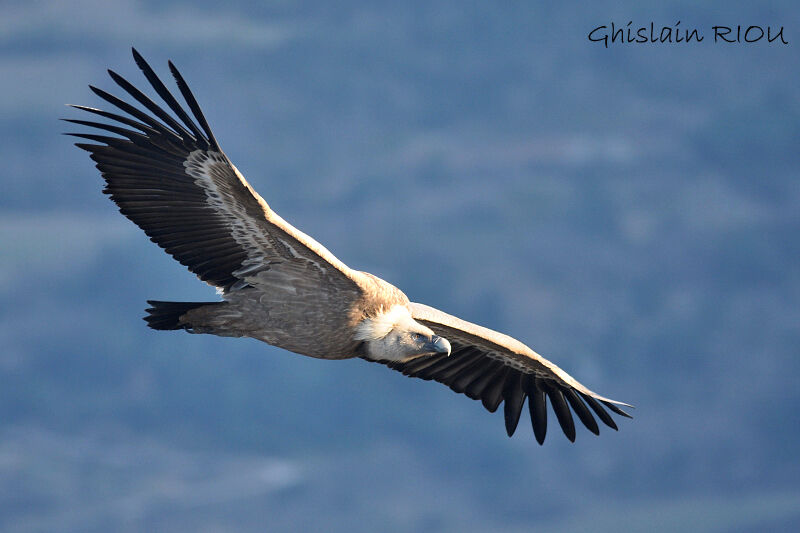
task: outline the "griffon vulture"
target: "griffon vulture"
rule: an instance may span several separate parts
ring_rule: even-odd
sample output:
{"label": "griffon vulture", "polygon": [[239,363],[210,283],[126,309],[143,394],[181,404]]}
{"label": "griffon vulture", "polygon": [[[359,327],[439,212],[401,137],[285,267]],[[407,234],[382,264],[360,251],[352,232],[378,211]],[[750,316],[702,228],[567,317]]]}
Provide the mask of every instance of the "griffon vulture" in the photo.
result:
{"label": "griffon vulture", "polygon": [[408,376],[435,381],[482,403],[492,413],[504,402],[505,427],[509,436],[515,432],[526,397],[536,440],[543,444],[547,426],[547,398],[567,439],[575,441],[574,413],[592,433],[600,433],[593,414],[613,430],[618,428],[607,410],[628,417],[618,405],[627,405],[595,394],[555,365],[515,339],[422,304],[411,302],[401,290],[371,274],[351,269],[312,238],[292,226],[271,209],[224,154],[186,82],[171,61],[168,66],[189,111],[178,101],[134,48],[133,59],[172,115],[117,73],[108,71],[114,82],[138,103],[138,107],[91,85],[92,92],[128,116],[90,107],[72,106],[112,122],[67,121],[114,134],[70,133],[93,142],[75,144],[90,153],[106,183],[105,190],[121,211],[163,249],[202,280],[218,288],[222,302],[178,302],[150,301],[145,319],[151,328],[238,337],[251,337],[299,354],[322,359],[360,358],[381,363]]}

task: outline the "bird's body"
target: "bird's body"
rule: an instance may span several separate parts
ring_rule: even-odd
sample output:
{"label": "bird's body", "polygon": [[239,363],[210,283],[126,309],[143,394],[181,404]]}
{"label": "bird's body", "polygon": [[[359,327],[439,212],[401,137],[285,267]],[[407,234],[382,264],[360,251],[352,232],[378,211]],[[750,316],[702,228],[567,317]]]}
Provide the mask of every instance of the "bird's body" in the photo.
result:
{"label": "bird's body", "polygon": [[398,288],[371,274],[350,269],[316,241],[284,220],[256,193],[221,150],[196,101],[177,69],[170,62],[170,69],[194,119],[182,107],[135,49],[134,58],[152,86],[171,111],[174,118],[118,74],[108,71],[114,80],[147,111],[92,86],[92,91],[130,116],[79,106],[75,107],[114,121],[110,124],[75,119],[71,122],[110,132],[116,137],[86,133],[72,134],[100,144],[76,144],[90,153],[107,184],[106,190],[122,213],[144,230],[150,238],[203,280],[218,288],[222,302],[174,302],[152,301],[146,319],[151,328],[254,338],[305,356],[328,359],[360,358],[382,363],[409,376],[436,380],[482,403],[492,412],[503,402],[507,433],[513,434],[527,396],[535,438],[543,443],[546,429],[546,402],[549,398],[560,425],[571,441],[576,436],[570,407],[591,432],[599,432],[593,413],[612,429],[617,427],[605,409],[627,416],[613,401],[596,394],[517,340],[410,300]]}

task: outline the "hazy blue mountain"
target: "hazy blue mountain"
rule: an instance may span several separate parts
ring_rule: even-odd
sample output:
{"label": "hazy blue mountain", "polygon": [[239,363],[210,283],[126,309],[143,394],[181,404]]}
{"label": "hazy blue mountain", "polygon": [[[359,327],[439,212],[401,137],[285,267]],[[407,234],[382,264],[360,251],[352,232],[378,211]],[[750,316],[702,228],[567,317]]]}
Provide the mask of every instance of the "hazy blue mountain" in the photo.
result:
{"label": "hazy blue mountain", "polygon": [[[0,6],[0,181],[0,530],[7,531],[627,531],[795,531],[800,525],[800,427],[798,423],[800,320],[800,72],[797,67],[800,9],[790,2],[600,3],[553,8],[461,2],[232,2],[85,2],[8,2]],[[634,419],[596,437],[583,430],[572,445],[554,429],[540,448],[524,420],[513,439],[506,438],[501,416],[439,385],[412,380],[363,361],[326,362],[305,358],[253,341],[151,331],[141,319],[146,299],[208,300],[214,292],[156,247],[101,194],[102,180],[88,158],[60,133],[73,129],[56,118],[79,116],[63,103],[102,105],[86,85],[114,89],[107,67],[145,86],[129,54],[132,44],[167,78],[166,59],[173,59],[188,80],[225,151],[276,211],[355,268],[370,271],[401,287],[410,297],[517,337],[602,394],[637,405]],[[599,44],[586,39],[595,26],[628,24],[699,28],[707,38],[691,44]],[[713,43],[712,25],[782,27],[788,43]]]}

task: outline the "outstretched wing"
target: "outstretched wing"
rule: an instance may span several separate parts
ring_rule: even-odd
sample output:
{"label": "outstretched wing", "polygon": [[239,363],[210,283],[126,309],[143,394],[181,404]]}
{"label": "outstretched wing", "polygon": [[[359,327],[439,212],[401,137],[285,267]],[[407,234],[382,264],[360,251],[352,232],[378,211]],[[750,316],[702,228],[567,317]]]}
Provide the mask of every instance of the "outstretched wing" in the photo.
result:
{"label": "outstretched wing", "polygon": [[111,136],[92,133],[69,133],[100,144],[75,143],[90,153],[107,184],[105,190],[124,215],[138,225],[152,240],[203,280],[227,292],[244,288],[274,285],[314,287],[359,292],[352,271],[312,238],[298,230],[278,216],[251,187],[222,151],[186,82],[170,61],[169,68],[194,119],[174,97],[138,52],[133,49],[134,59],[154,90],[172,112],[174,117],[117,73],[108,71],[113,81],[138,103],[138,107],[90,85],[93,92],[128,116],[83,106],[74,107],[110,120],[111,124],[82,120],[66,121],[115,134]]}
{"label": "outstretched wing", "polygon": [[437,355],[421,358],[405,363],[384,363],[408,376],[437,381],[473,399],[480,399],[487,410],[494,413],[504,401],[505,426],[509,436],[514,435],[526,397],[535,436],[540,445],[544,442],[547,426],[547,397],[561,427],[570,442],[575,440],[575,427],[572,412],[576,414],[582,423],[593,433],[599,434],[599,428],[592,412],[606,425],[616,430],[617,426],[606,409],[623,416],[631,417],[617,405],[627,405],[598,395],[586,388],[558,367],[515,339],[492,330],[468,322],[428,306],[411,302],[413,318],[449,340],[452,347],[451,356]]}

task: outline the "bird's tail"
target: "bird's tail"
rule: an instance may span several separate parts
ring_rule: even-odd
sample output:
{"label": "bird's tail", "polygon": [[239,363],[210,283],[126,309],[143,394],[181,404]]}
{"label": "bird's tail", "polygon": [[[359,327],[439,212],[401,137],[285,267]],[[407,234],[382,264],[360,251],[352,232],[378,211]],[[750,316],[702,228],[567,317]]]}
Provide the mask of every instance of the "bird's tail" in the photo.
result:
{"label": "bird's tail", "polygon": [[180,319],[189,311],[201,307],[222,305],[226,302],[173,302],[148,300],[147,303],[153,307],[145,309],[148,315],[144,317],[150,328],[158,330],[177,330],[184,329],[189,330],[193,328],[192,324],[186,321]]}

